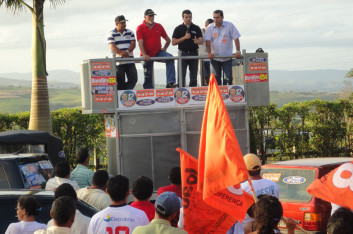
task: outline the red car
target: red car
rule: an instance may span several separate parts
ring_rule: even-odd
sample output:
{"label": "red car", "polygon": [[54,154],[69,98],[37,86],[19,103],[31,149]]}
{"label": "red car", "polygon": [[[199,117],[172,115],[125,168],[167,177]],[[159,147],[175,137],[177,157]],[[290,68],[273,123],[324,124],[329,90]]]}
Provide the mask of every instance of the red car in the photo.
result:
{"label": "red car", "polygon": [[[325,231],[331,211],[331,205],[330,203],[314,197],[307,192],[306,189],[314,180],[321,177],[345,162],[349,162],[353,160],[353,158],[345,157],[333,157],[331,158],[309,158],[286,161],[282,161],[262,166],[261,174],[263,178],[269,179],[276,182],[278,184],[280,192],[280,200],[282,204],[284,212],[283,216],[292,218],[297,221],[297,224],[310,233],[314,233],[318,231]],[[280,229],[285,228],[285,224],[282,220],[279,224]],[[303,233],[299,230],[296,230],[296,233]]]}

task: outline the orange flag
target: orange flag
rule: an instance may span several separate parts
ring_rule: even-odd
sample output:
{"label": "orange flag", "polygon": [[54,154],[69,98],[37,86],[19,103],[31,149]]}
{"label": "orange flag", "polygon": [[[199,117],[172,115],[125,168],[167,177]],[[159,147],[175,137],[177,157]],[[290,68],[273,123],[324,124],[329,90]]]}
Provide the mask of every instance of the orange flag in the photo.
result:
{"label": "orange flag", "polygon": [[321,199],[329,202],[334,203],[340,206],[347,207],[353,211],[353,161],[351,162],[345,163],[340,166],[334,170],[318,179],[315,180],[312,184],[308,186],[307,191],[312,195]]}
{"label": "orange flag", "polygon": [[221,96],[214,74],[211,74],[205,108],[203,119],[200,141],[198,170],[199,174],[199,182],[197,187],[198,191],[202,193],[204,199],[205,199],[227,188],[236,184],[239,184],[248,178],[248,172],[234,131],[224,103]]}
{"label": "orange flag", "polygon": [[186,152],[179,148],[176,150],[180,152],[181,173],[182,181],[183,214],[183,220],[184,230],[190,233],[226,233],[236,221],[236,219],[230,215],[220,210],[214,208],[206,204],[202,199],[202,194],[197,191],[198,175],[197,170],[198,164],[197,160]]}

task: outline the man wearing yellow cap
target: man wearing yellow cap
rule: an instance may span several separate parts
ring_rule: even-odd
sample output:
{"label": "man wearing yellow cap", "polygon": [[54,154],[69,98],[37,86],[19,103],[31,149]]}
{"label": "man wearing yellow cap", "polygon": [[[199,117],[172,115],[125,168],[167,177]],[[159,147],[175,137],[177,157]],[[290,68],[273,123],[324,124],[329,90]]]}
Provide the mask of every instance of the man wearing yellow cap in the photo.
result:
{"label": "man wearing yellow cap", "polygon": [[[277,183],[273,181],[266,179],[262,178],[260,174],[261,170],[261,162],[258,156],[252,153],[244,155],[244,159],[247,169],[249,173],[249,177],[252,182],[253,187],[257,197],[258,196],[264,194],[271,195],[279,198],[279,189]],[[247,215],[242,223],[238,222],[229,230],[227,234],[234,234],[232,233],[243,234],[244,232],[244,228],[246,224],[254,220]],[[251,194],[251,189],[248,181],[246,181],[240,184],[243,190]]]}

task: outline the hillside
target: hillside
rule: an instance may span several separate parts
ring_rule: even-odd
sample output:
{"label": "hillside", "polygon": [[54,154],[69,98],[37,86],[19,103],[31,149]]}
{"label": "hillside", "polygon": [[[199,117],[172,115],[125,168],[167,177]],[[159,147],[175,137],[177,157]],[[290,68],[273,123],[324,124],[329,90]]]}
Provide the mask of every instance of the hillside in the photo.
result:
{"label": "hillside", "polygon": [[[337,70],[292,71],[275,71],[270,71],[270,101],[276,104],[280,107],[287,103],[296,101],[298,102],[317,99],[331,101],[336,99],[339,93],[344,86],[345,74],[349,71]],[[14,113],[24,111],[29,111],[30,107],[30,101],[31,73],[0,73],[0,112],[5,113]],[[54,110],[66,107],[81,107],[80,73],[64,70],[49,72],[48,81],[51,110]],[[165,71],[161,69],[156,69],[155,74],[156,79],[155,83],[162,88],[165,82]],[[139,79],[136,89],[141,89],[143,81],[143,71],[138,69]]]}

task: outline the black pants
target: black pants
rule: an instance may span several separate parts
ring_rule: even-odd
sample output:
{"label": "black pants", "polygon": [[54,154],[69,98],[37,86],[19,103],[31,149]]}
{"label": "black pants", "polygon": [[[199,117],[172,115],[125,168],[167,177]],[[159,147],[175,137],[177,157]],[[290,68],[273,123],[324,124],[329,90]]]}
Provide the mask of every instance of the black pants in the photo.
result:
{"label": "black pants", "polygon": [[[136,67],[134,63],[131,63],[127,64],[121,64],[117,66],[117,80],[118,90],[130,90],[134,89],[138,79],[137,76],[137,72]],[[125,74],[127,77],[127,82],[125,82]]]}
{"label": "black pants", "polygon": [[[185,79],[187,66],[189,66],[189,70],[190,80],[189,87],[193,87],[197,86],[197,80],[198,64],[198,60],[196,59],[183,59],[181,63],[182,69],[182,87],[185,87]],[[198,51],[196,50],[194,51],[179,51],[179,55],[184,56],[198,56]]]}

